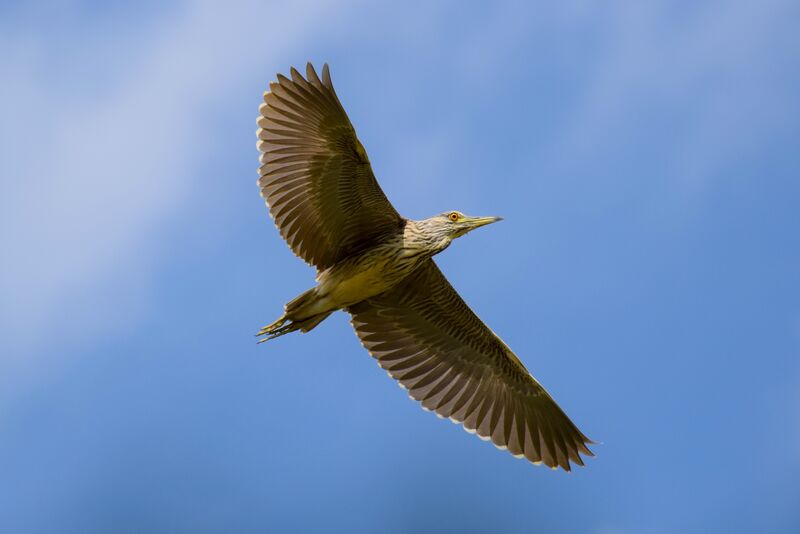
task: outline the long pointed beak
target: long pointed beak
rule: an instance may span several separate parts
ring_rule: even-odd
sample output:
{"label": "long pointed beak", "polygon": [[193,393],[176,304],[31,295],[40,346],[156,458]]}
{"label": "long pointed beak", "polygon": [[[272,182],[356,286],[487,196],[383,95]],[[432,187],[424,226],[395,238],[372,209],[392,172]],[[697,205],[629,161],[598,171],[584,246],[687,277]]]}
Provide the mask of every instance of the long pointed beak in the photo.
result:
{"label": "long pointed beak", "polygon": [[491,216],[493,217],[473,217],[468,219],[471,229],[473,229],[493,223],[503,220],[502,217]]}

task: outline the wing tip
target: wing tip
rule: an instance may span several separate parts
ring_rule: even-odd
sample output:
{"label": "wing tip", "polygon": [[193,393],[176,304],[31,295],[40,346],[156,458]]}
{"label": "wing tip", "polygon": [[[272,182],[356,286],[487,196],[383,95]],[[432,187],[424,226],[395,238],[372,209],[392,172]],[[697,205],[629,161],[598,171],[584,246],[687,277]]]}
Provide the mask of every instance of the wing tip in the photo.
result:
{"label": "wing tip", "polygon": [[322,86],[322,84],[311,61],[308,61],[306,65],[306,78],[313,84],[318,87]]}
{"label": "wing tip", "polygon": [[291,77],[293,82],[298,83],[302,80],[302,81],[306,81],[296,68],[292,66],[291,68],[290,66],[290,71]]}
{"label": "wing tip", "polygon": [[324,63],[322,71],[322,81],[325,86],[335,94],[335,90],[334,90],[331,78],[330,71],[328,63]]}

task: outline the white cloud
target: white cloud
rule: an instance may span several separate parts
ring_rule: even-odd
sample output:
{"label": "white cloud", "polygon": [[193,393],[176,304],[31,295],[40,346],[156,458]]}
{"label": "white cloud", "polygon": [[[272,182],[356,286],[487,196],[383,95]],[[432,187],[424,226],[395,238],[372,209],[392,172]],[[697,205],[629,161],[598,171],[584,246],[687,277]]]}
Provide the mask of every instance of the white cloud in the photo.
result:
{"label": "white cloud", "polygon": [[[7,332],[3,357],[66,336],[105,331],[135,316],[146,303],[150,279],[165,241],[157,238],[171,218],[180,217],[191,198],[192,180],[214,135],[206,127],[208,104],[237,84],[270,77],[272,72],[253,72],[267,61],[283,69],[288,56],[316,33],[336,26],[340,32],[355,14],[329,2],[266,4],[246,1],[217,9],[214,3],[189,3],[180,11],[151,17],[148,27],[131,31],[121,19],[84,48],[104,46],[102,69],[83,91],[54,91],[51,71],[72,73],[78,79],[93,68],[62,64],[63,57],[50,31],[3,31],[0,46],[15,53],[0,56],[5,98],[0,101],[0,145],[6,153],[0,189],[0,320]],[[765,88],[763,80],[776,63],[767,58],[771,33],[790,20],[788,0],[771,0],[766,3],[715,3],[673,13],[652,5],[621,3],[594,9],[576,2],[527,14],[536,28],[556,27],[578,33],[593,25],[603,26],[601,47],[579,65],[594,64],[574,111],[550,152],[554,161],[567,162],[625,139],[612,133],[636,118],[639,105],[698,101],[699,114],[679,148],[676,176],[703,176],[729,152],[757,141],[760,132],[780,121],[786,100],[779,86]],[[487,18],[487,39],[474,40],[469,35],[454,44],[434,31],[425,45],[444,49],[457,66],[448,71],[468,83],[484,76],[489,64],[515,62],[513,45],[530,34],[513,1]],[[446,179],[447,162],[464,148],[455,124],[442,124],[427,134],[418,134],[411,143],[419,158],[404,165],[387,157],[389,171],[417,177],[418,188],[430,188],[436,176]],[[424,13],[401,10],[392,38],[405,43],[416,31],[412,21],[425,19],[422,29],[437,28],[447,17],[447,10],[428,8]],[[422,97],[431,87],[423,80],[397,90],[416,89]],[[754,65],[752,75],[740,80],[746,65]],[[403,192],[392,191],[402,205]],[[563,57],[575,57],[576,50],[568,50]]]}
{"label": "white cloud", "polygon": [[[4,229],[0,237],[0,319],[6,328],[4,359],[44,342],[51,345],[82,330],[95,332],[121,321],[140,304],[162,243],[155,238],[170,217],[176,217],[191,195],[192,173],[202,165],[204,150],[214,139],[206,124],[208,103],[227,89],[257,76],[267,81],[271,73],[253,73],[254,68],[271,59],[277,64],[288,51],[308,40],[330,8],[329,2],[266,4],[246,1],[218,10],[212,2],[189,3],[179,12],[153,16],[149,27],[130,32],[124,19],[113,21],[119,28],[105,28],[103,39],[90,44],[121,52],[99,54],[119,61],[86,69],[82,64],[63,65],[64,58],[76,58],[60,51],[49,29],[4,32],[2,48],[16,53],[3,55],[4,96],[0,110],[5,118],[0,137],[5,148],[0,217]],[[86,72],[97,76],[75,82],[85,90],[61,91],[55,75]]]}

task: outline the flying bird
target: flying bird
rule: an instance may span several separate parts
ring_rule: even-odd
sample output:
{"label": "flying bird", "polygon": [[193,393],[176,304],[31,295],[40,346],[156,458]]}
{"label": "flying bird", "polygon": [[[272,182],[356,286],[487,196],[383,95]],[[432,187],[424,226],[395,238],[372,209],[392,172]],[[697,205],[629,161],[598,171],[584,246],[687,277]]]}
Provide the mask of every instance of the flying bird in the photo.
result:
{"label": "flying bird", "polygon": [[499,217],[470,217],[458,211],[445,212],[423,220],[406,219],[397,212],[378,185],[365,150],[335,92],[326,63],[320,77],[309,62],[305,78],[293,67],[290,79],[280,74],[270,85],[258,112],[257,148],[261,152],[258,186],[280,233],[295,254],[317,269],[317,285],[286,304],[282,316],[259,332],[260,343],[296,331],[309,332],[337,309],[347,311],[360,341],[382,368],[428,410],[462,425],[469,432],[531,462],[569,471],[572,463],[583,465],[581,454],[593,456],[587,445],[593,443],[577,428],[512,351],[464,302],[431,258],[456,239],[480,227],[499,221]]}

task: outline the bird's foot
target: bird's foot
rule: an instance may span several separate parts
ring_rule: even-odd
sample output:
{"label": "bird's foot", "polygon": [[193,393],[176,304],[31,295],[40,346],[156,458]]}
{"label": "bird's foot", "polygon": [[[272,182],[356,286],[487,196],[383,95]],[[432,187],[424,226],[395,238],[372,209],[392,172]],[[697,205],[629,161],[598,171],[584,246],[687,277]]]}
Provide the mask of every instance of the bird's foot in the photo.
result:
{"label": "bird's foot", "polygon": [[298,328],[291,322],[286,324],[288,320],[284,314],[276,321],[262,328],[256,335],[258,337],[265,336],[257,341],[259,344],[296,330]]}
{"label": "bird's foot", "polygon": [[261,343],[292,332],[299,331],[303,333],[310,331],[328,317],[333,310],[320,313],[301,319],[288,318],[286,313],[273,323],[263,328],[258,332],[257,336],[265,336],[257,342]]}

